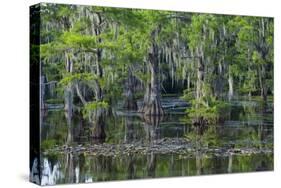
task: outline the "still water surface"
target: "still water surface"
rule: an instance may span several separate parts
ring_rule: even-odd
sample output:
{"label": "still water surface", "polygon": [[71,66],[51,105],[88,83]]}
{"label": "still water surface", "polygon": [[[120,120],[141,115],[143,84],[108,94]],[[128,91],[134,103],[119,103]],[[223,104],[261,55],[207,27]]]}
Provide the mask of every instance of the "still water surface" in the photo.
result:
{"label": "still water surface", "polygon": [[[66,183],[76,183],[115,180],[135,179],[159,177],[184,176],[189,176],[205,174],[235,173],[240,172],[260,171],[273,170],[273,111],[272,102],[268,103],[264,109],[258,101],[252,100],[239,100],[231,102],[231,109],[225,122],[221,124],[198,128],[189,124],[184,113],[184,104],[181,106],[181,101],[175,98],[164,98],[162,102],[168,115],[163,118],[151,121],[144,120],[135,113],[118,109],[116,114],[106,116],[104,130],[106,137],[104,140],[96,140],[91,137],[92,127],[76,116],[71,119],[65,117],[65,113],[59,109],[46,111],[42,117],[41,132],[41,141],[42,149],[47,150],[57,147],[65,146],[70,147],[85,147],[93,145],[107,146],[112,145],[116,148],[125,144],[137,148],[140,144],[150,147],[157,140],[168,140],[172,141],[180,139],[189,141],[193,153],[183,152],[161,152],[161,146],[146,153],[139,153],[129,152],[125,153],[111,152],[101,150],[102,153],[80,152],[75,152],[76,150],[69,152],[44,152],[41,157],[42,175],[42,185],[48,185]],[[207,152],[211,149],[217,153]],[[241,152],[241,150],[246,150],[250,152]]]}

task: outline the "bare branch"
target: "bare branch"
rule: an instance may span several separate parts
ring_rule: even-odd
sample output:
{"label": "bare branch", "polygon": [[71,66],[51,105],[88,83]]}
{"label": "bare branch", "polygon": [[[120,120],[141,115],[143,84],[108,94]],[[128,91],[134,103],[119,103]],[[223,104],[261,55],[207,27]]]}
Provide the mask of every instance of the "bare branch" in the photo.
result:
{"label": "bare branch", "polygon": [[81,93],[79,88],[78,84],[75,84],[76,92],[81,101],[84,105],[88,103],[87,102]]}

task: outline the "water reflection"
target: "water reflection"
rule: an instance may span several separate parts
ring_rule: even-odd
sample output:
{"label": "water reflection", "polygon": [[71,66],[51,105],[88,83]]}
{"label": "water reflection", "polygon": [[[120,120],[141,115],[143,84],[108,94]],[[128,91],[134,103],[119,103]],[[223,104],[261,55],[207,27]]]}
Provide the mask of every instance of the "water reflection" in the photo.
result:
{"label": "water reflection", "polygon": [[60,164],[58,162],[54,165],[52,166],[50,161],[47,160],[49,159],[44,158],[43,161],[42,176],[41,181],[41,185],[53,185],[57,183],[60,179],[64,178],[64,177],[60,170]]}
{"label": "water reflection", "polygon": [[40,184],[40,176],[39,167],[39,163],[38,158],[35,158],[33,161],[31,169],[30,177],[30,181],[37,184]]}
{"label": "water reflection", "polygon": [[[92,182],[101,181],[145,178],[179,176],[189,176],[193,175],[227,173],[273,170],[273,152],[244,153],[246,154],[241,153],[240,148],[245,148],[249,150],[255,148],[261,151],[267,151],[273,149],[273,118],[272,111],[268,110],[271,106],[267,104],[267,109],[263,110],[257,101],[234,101],[230,112],[229,119],[223,124],[208,126],[194,126],[183,121],[185,115],[179,113],[180,109],[175,109],[176,113],[164,117],[158,116],[150,118],[135,115],[107,116],[90,123],[83,120],[78,116],[74,114],[71,116],[63,111],[50,111],[43,117],[41,130],[42,150],[44,151],[57,146],[74,147],[78,145],[85,147],[95,144],[112,144],[120,147],[124,144],[131,145],[138,143],[146,144],[151,147],[154,146],[155,141],[168,138],[174,139],[179,138],[185,138],[191,143],[195,152],[191,154],[189,153],[172,153],[161,154],[157,152],[157,148],[148,153],[134,153],[110,155],[93,155],[89,152],[73,152],[63,153],[43,154],[41,161],[41,167],[42,171],[41,184],[46,185],[65,183]],[[34,181],[39,180],[35,167],[32,171]],[[206,153],[207,150],[219,150],[219,153]]]}
{"label": "water reflection", "polygon": [[162,120],[163,120],[163,116],[144,116],[142,117],[143,121],[143,125],[146,135],[146,139],[151,142],[152,141],[160,138],[160,134],[159,125]]}
{"label": "water reflection", "polygon": [[[44,165],[42,183],[44,185],[50,185],[62,183],[83,183],[97,181],[119,180],[160,177],[181,176],[189,176],[205,174],[212,174],[231,173],[256,171],[273,170],[272,158],[272,154],[254,154],[250,156],[237,156],[233,155],[220,157],[216,156],[208,156],[199,152],[196,157],[186,158],[182,158],[178,155],[160,155],[152,153],[148,155],[135,155],[111,157],[93,156],[86,156],[80,155],[76,158],[72,156],[72,162],[67,163],[65,154],[61,154],[57,156],[57,160],[53,166],[50,164]],[[57,164],[62,164],[61,166]]]}

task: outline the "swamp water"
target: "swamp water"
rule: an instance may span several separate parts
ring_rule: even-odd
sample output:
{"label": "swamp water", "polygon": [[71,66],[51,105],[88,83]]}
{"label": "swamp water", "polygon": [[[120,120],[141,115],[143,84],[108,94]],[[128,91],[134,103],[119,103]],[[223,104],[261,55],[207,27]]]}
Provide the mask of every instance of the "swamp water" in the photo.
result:
{"label": "swamp water", "polygon": [[115,114],[106,116],[104,125],[105,139],[96,140],[92,136],[93,127],[81,120],[83,118],[75,116],[71,119],[67,119],[64,112],[60,109],[47,110],[43,114],[41,128],[41,146],[43,151],[41,157],[41,175],[42,185],[48,185],[66,183],[76,183],[115,180],[137,179],[159,177],[186,176],[209,174],[231,173],[273,170],[273,110],[272,102],[268,103],[265,109],[257,100],[239,100],[231,102],[231,110],[227,112],[228,118],[224,123],[202,127],[194,126],[187,122],[184,110],[188,105],[178,99],[171,97],[165,97],[162,101],[166,114],[164,118],[143,119],[135,112],[129,112],[119,108]]}

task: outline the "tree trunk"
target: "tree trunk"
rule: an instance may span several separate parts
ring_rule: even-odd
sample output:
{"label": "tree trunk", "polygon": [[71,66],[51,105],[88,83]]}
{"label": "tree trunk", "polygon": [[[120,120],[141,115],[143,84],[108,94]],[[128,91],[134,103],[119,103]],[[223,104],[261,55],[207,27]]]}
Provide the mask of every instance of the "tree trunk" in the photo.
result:
{"label": "tree trunk", "polygon": [[[259,53],[260,53],[262,58],[264,62],[266,62],[266,58],[269,51],[268,47],[265,40],[266,39],[265,34],[265,24],[266,24],[264,19],[262,18],[261,20],[259,32],[260,34],[260,39],[259,43],[260,45],[258,48]],[[264,102],[268,101],[267,100],[267,95],[268,89],[266,83],[266,65],[262,64],[261,64],[259,68],[259,80],[260,84],[261,96]]]}
{"label": "tree trunk", "polygon": [[[64,94],[65,106],[64,108],[66,113],[67,113],[67,117],[72,117],[73,109],[73,88],[71,83],[69,84],[68,84],[64,90]],[[65,72],[72,73],[73,69],[73,63],[71,61],[68,53],[65,53],[66,63],[66,67],[65,65],[66,70],[67,71]]]}
{"label": "tree trunk", "polygon": [[134,90],[135,83],[135,79],[133,75],[130,66],[129,68],[128,73],[128,77],[126,81],[126,85],[125,98],[124,108],[128,109],[129,110],[137,110],[137,105],[136,101],[134,97],[134,93],[135,89]]}
{"label": "tree trunk", "polygon": [[199,100],[203,97],[203,91],[204,75],[204,70],[203,57],[199,56],[198,64],[197,75],[197,80],[196,95],[196,99]]}
{"label": "tree trunk", "polygon": [[188,73],[187,80],[187,90],[190,91],[190,73]]}
{"label": "tree trunk", "polygon": [[228,99],[231,100],[232,100],[234,92],[233,89],[233,77],[230,72],[229,75],[228,82],[229,86]]}
{"label": "tree trunk", "polygon": [[146,137],[145,137],[147,141],[151,143],[155,140],[160,139],[161,136],[159,131],[158,129],[159,125],[163,120],[163,116],[143,116],[144,128]]}
{"label": "tree trunk", "polygon": [[68,117],[68,115],[69,114],[65,113],[65,116],[67,124],[67,131],[68,129],[67,133],[67,137],[66,141],[67,145],[68,145],[72,144],[73,140],[73,132],[72,121],[72,117]]}
{"label": "tree trunk", "polygon": [[45,84],[45,80],[46,80],[44,75],[41,75],[40,78],[40,87],[41,85],[40,92],[40,107],[41,109],[45,109],[46,107],[45,100],[45,96],[46,92],[44,91],[46,91]]}
{"label": "tree trunk", "polygon": [[218,98],[222,99],[223,97],[223,91],[225,83],[224,74],[224,66],[222,66],[226,63],[223,61],[219,61],[218,67],[216,67],[215,75],[216,73],[217,75],[215,81],[214,94],[216,98]]}
{"label": "tree trunk", "polygon": [[[94,139],[101,139],[102,141],[104,140],[106,136],[105,132],[105,128],[104,115],[105,111],[104,109],[100,109],[98,108],[92,112],[91,120],[90,120],[93,126],[92,130],[91,135]],[[95,93],[96,101],[102,101],[103,99],[102,90],[98,82],[99,81],[95,81]]]}
{"label": "tree trunk", "polygon": [[157,44],[153,44],[149,54],[149,61],[148,61],[150,73],[150,84],[146,85],[150,88],[146,88],[146,92],[144,98],[144,104],[143,111],[144,115],[149,116],[157,116],[164,115],[164,112],[161,104],[160,97],[159,81],[158,58],[158,49],[156,45]]}
{"label": "tree trunk", "polygon": [[80,99],[83,105],[85,105],[87,102],[81,92],[79,86],[77,82],[75,85],[77,95]]}
{"label": "tree trunk", "polygon": [[103,116],[104,110],[100,109],[98,109],[93,112],[93,120],[92,122],[93,126],[91,133],[92,138],[97,139],[104,140],[106,138],[105,129],[105,125]]}
{"label": "tree trunk", "polygon": [[[200,50],[198,47],[197,50],[198,63],[197,66],[197,74],[196,91],[196,101],[198,102],[200,101],[201,103],[204,96],[205,96],[204,89],[204,73],[205,69],[204,64],[204,57],[202,47],[201,45]],[[202,125],[207,124],[207,120],[202,116],[198,116],[194,118],[193,117],[192,123],[195,125]],[[196,109],[200,108],[199,104],[197,103],[195,106]],[[207,105],[208,105],[208,101],[204,101]]]}
{"label": "tree trunk", "polygon": [[265,69],[263,65],[261,65],[261,67],[259,69],[259,77],[260,89],[260,93],[261,97],[265,103],[267,100],[267,87],[265,81],[266,81],[265,76]]}
{"label": "tree trunk", "polygon": [[[92,112],[91,123],[93,126],[91,134],[92,138],[97,139],[102,142],[103,142],[106,137],[105,131],[105,127],[104,116],[105,110],[103,109],[97,109]],[[96,72],[95,72],[98,78],[102,78],[103,76],[103,70],[101,65],[103,50],[102,48],[98,48],[96,54],[96,59],[95,64],[96,68]],[[102,38],[98,37],[101,33],[101,26],[103,22],[100,14],[98,13],[97,13],[95,18],[96,20],[97,26],[95,26],[94,31],[95,36],[97,36],[97,42],[98,44],[102,43]],[[103,100],[103,93],[102,89],[98,80],[94,80],[94,86],[95,98],[97,102]]]}

